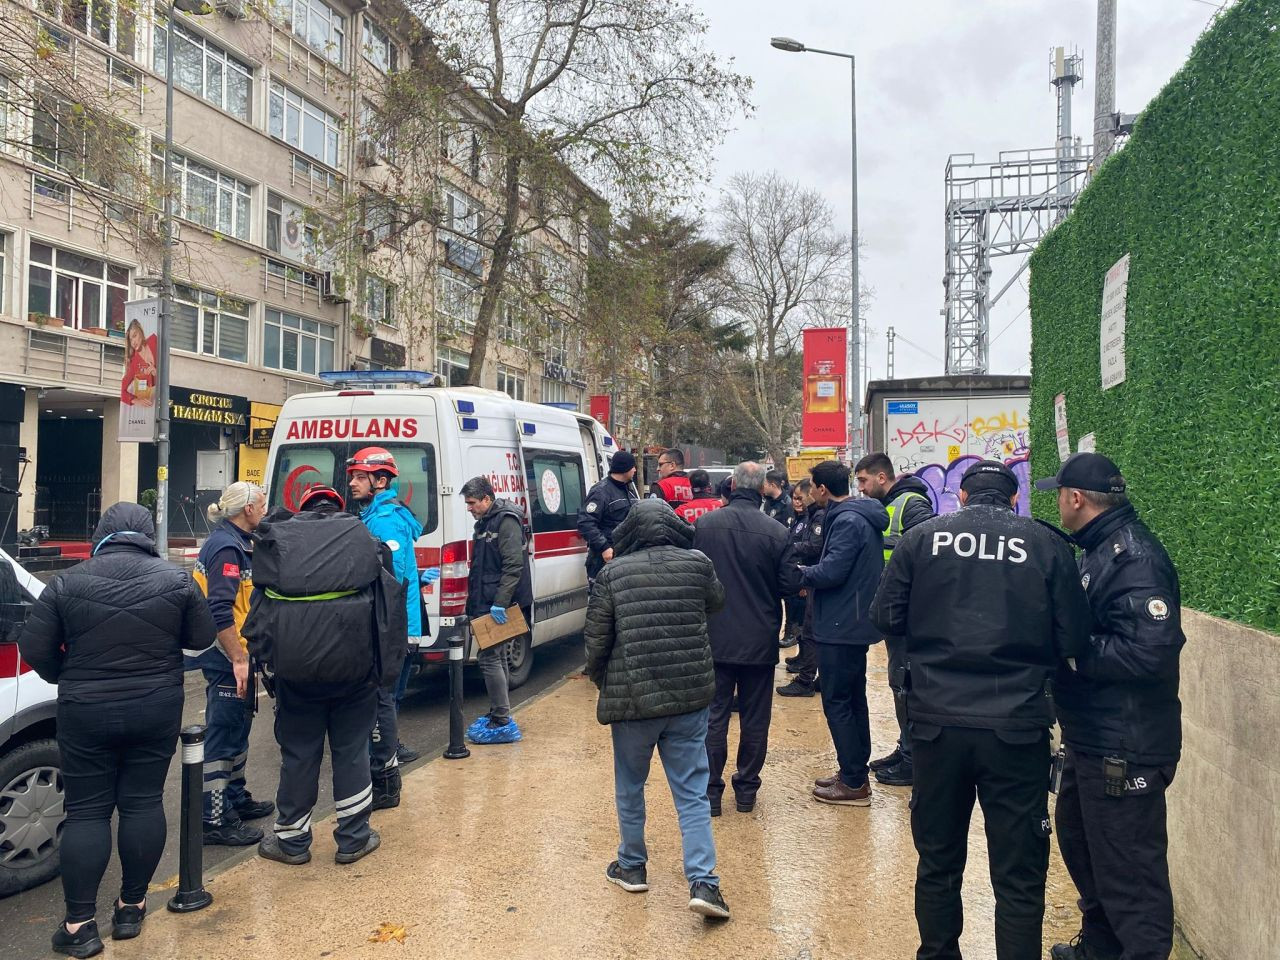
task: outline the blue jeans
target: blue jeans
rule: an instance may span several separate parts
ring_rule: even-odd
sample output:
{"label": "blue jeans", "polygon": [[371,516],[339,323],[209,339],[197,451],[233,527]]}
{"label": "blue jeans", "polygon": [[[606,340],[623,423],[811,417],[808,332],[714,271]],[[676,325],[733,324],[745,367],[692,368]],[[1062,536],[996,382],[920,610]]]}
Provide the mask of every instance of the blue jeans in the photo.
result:
{"label": "blue jeans", "polygon": [[704,708],[691,713],[648,720],[615,722],[611,727],[615,764],[615,794],[621,840],[618,850],[618,863],[625,868],[641,867],[648,861],[644,837],[645,811],[644,791],[653,752],[656,745],[673,797],[682,836],[685,875],[689,883],[720,883],[715,871],[716,858],[707,793],[709,771],[705,742],[709,710]]}

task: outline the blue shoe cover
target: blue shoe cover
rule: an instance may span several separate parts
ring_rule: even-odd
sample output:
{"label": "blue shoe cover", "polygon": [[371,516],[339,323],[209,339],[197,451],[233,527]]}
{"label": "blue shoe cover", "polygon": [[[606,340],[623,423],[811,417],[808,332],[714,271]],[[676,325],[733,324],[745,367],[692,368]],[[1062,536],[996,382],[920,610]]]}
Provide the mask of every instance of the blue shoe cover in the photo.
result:
{"label": "blue shoe cover", "polygon": [[489,727],[487,717],[467,730],[467,737],[475,744],[501,744],[518,742],[522,740],[522,733],[512,717],[505,725],[500,727]]}

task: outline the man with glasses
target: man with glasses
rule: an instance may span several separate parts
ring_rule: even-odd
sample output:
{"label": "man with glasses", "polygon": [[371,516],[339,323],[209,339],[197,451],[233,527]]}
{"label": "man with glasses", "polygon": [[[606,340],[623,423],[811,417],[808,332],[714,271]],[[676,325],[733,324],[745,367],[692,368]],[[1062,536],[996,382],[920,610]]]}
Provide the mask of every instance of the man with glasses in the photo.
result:
{"label": "man with glasses", "polygon": [[659,480],[650,486],[649,498],[664,500],[674,508],[693,499],[692,488],[688,475],[684,471],[684,457],[682,451],[677,448],[670,448],[662,452],[658,457]]}

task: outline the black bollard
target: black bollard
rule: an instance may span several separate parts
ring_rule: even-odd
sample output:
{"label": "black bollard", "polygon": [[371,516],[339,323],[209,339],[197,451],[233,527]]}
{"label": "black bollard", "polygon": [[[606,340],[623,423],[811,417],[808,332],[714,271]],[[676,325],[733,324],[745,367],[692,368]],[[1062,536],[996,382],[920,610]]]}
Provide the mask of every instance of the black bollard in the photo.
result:
{"label": "black bollard", "polygon": [[464,639],[461,634],[450,638],[448,642],[449,650],[450,703],[449,726],[449,743],[442,756],[446,759],[460,759],[468,757],[470,753],[464,742],[463,683]]}
{"label": "black bollard", "polygon": [[181,807],[179,890],[167,903],[169,911],[181,913],[197,911],[209,905],[214,897],[203,888],[203,832],[202,811],[205,726],[197,724],[184,728],[181,732],[182,792]]}

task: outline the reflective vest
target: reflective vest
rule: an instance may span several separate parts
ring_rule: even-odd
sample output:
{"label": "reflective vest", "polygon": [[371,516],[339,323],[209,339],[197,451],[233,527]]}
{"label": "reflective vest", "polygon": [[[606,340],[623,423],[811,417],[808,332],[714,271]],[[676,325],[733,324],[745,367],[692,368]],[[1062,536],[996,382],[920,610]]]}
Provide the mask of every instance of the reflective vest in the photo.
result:
{"label": "reflective vest", "polygon": [[902,518],[902,509],[910,498],[929,499],[922,494],[912,491],[906,491],[898,496],[885,507],[889,515],[889,526],[884,535],[884,561],[888,562],[894,548],[900,540],[903,533]]}

